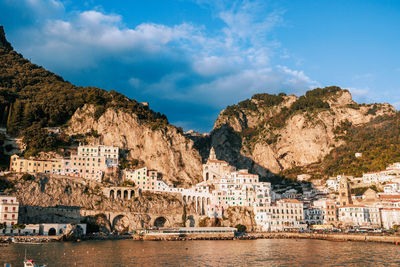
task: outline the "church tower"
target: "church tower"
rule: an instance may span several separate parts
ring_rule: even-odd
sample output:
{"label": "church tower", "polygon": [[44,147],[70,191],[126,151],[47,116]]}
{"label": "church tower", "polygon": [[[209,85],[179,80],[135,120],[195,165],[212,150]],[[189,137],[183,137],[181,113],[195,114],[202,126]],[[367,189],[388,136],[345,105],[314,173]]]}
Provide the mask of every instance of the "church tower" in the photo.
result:
{"label": "church tower", "polygon": [[342,176],[340,179],[339,188],[339,205],[342,206],[353,204],[351,196],[350,188],[347,177],[346,176]]}
{"label": "church tower", "polygon": [[209,156],[209,159],[212,160],[217,160],[214,148],[212,146],[211,148]]}

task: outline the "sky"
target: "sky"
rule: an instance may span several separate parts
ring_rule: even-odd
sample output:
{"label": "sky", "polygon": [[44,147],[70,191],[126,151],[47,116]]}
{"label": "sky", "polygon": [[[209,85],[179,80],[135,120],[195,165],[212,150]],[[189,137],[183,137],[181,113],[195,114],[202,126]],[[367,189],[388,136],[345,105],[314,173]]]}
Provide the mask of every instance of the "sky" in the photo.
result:
{"label": "sky", "polygon": [[171,124],[202,132],[209,132],[222,109],[250,97],[256,93],[281,93],[300,95],[313,88],[336,85],[350,90],[354,100],[360,103],[386,102],[400,108],[400,1],[342,0],[331,1],[299,0],[270,1],[266,0],[241,1],[237,0],[147,0],[115,1],[29,0],[0,0],[0,25],[4,26],[7,37],[15,49],[34,63],[42,66],[78,86],[94,86],[108,90],[113,89],[141,102],[148,102],[153,110],[166,114]]}

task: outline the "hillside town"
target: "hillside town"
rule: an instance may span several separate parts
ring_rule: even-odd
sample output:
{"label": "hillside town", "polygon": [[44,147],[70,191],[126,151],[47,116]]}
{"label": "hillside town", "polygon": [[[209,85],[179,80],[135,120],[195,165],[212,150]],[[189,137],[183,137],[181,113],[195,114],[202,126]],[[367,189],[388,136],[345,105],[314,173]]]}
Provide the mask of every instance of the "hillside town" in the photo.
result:
{"label": "hillside town", "polygon": [[[141,192],[145,191],[179,195],[185,205],[193,205],[199,215],[209,218],[222,218],[229,207],[242,207],[251,210],[257,225],[256,230],[261,232],[274,231],[378,231],[396,229],[400,223],[400,163],[391,164],[386,170],[374,173],[367,173],[360,177],[353,177],[342,175],[330,178],[325,181],[311,179],[309,175],[299,175],[298,180],[302,182],[302,192],[290,187],[277,187],[273,189],[270,182],[260,182],[258,175],[249,173],[248,169],[237,169],[226,162],[217,158],[214,148],[211,148],[208,159],[203,165],[202,181],[189,188],[175,186],[164,182],[162,173],[146,167],[120,170],[119,162],[120,156],[118,147],[99,145],[80,145],[70,156],[45,159],[25,158],[15,155],[11,156],[10,173],[45,174],[79,178],[104,184],[103,193],[107,198],[118,199],[131,199],[126,193],[126,186],[115,185],[109,188],[104,183],[106,175],[119,174],[123,182],[127,182],[132,188]],[[3,225],[0,233],[9,234],[18,229],[19,204],[16,197],[3,195],[0,202],[0,217]],[[63,234],[68,224],[26,224],[23,231],[27,234],[40,233],[44,235]],[[86,225],[82,224],[81,229],[86,233]]]}

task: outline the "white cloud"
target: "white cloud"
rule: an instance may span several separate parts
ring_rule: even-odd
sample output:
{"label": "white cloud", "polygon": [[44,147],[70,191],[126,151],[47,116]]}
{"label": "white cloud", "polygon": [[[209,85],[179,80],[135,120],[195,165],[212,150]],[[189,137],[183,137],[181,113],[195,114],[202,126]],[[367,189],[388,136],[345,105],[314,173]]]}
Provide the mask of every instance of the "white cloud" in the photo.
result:
{"label": "white cloud", "polygon": [[[224,25],[219,31],[211,33],[203,25],[196,25],[186,22],[172,26],[152,23],[143,23],[133,27],[127,27],[123,21],[123,17],[117,14],[109,14],[96,10],[89,10],[71,13],[66,13],[61,2],[53,0],[25,0],[30,2],[32,9],[54,10],[64,13],[56,17],[50,16],[40,24],[26,29],[26,34],[33,42],[23,42],[25,49],[36,61],[54,69],[66,69],[78,71],[91,69],[106,68],[104,61],[111,60],[114,65],[110,66],[110,73],[115,72],[115,64],[124,69],[131,69],[135,71],[122,77],[128,85],[145,93],[150,97],[165,99],[176,99],[211,105],[215,107],[221,107],[251,96],[255,93],[264,91],[276,93],[283,89],[289,89],[297,93],[318,85],[301,70],[294,70],[282,65],[274,66],[271,61],[281,44],[271,36],[271,31],[283,23],[283,11],[270,10],[264,1],[201,1],[202,4],[209,6]],[[150,64],[152,67],[147,74],[138,74]],[[283,49],[282,57],[288,57],[289,52]]]}

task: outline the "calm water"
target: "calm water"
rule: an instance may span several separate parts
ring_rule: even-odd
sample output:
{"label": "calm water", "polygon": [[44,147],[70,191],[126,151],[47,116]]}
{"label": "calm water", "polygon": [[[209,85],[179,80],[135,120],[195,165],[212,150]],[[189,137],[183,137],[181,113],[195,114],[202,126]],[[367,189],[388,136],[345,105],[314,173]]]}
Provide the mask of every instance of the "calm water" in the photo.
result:
{"label": "calm water", "polygon": [[261,239],[259,240],[229,241],[202,241],[154,242],[150,241],[144,242],[128,240],[110,241],[90,241],[79,243],[57,243],[38,245],[13,244],[6,247],[0,247],[0,267],[5,262],[11,263],[15,266],[22,266],[25,248],[28,255],[40,263],[46,263],[50,266],[155,266],[163,265],[186,266],[286,266],[395,266],[400,264],[400,246],[387,244],[345,242],[336,242],[313,240],[271,240]]}

